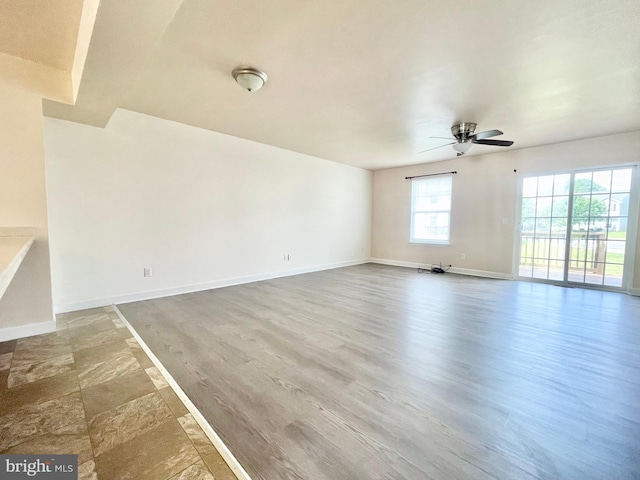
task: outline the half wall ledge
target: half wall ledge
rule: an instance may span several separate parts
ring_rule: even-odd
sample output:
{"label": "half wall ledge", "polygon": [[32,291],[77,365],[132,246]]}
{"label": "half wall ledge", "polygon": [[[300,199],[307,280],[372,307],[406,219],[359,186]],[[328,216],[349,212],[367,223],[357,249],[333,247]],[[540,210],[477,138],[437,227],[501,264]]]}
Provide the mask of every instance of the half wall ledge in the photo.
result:
{"label": "half wall ledge", "polygon": [[0,227],[0,300],[1,300],[19,268],[21,264],[35,240],[34,229],[27,227]]}

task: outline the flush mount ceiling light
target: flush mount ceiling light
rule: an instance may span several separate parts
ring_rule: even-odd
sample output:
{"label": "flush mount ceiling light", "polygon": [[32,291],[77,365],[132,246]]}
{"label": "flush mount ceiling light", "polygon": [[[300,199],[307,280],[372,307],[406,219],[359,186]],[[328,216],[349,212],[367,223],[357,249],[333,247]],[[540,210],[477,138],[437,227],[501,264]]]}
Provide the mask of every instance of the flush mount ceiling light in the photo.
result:
{"label": "flush mount ceiling light", "polygon": [[233,70],[232,74],[237,83],[243,88],[251,92],[258,90],[267,82],[268,78],[265,72],[249,67],[240,67]]}

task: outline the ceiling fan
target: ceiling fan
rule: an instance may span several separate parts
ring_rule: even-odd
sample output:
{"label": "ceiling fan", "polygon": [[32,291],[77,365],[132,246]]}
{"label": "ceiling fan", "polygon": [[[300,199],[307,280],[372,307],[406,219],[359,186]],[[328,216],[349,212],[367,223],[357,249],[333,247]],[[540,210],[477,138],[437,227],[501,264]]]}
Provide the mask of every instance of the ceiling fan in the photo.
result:
{"label": "ceiling fan", "polygon": [[[419,152],[422,153],[449,145],[453,145],[454,150],[457,152],[457,156],[461,156],[468,152],[474,144],[508,147],[513,145],[514,141],[496,140],[489,138],[504,134],[499,130],[492,130],[476,133],[475,132],[477,124],[473,123],[460,123],[452,126],[451,129],[452,134],[455,139],[453,142]],[[430,137],[433,138],[449,138],[447,137]]]}

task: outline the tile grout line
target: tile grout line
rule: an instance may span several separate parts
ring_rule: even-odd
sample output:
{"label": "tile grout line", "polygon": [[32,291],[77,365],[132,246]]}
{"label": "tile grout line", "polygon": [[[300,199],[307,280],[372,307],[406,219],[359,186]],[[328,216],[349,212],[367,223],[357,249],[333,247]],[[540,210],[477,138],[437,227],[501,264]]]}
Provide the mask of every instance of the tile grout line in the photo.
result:
{"label": "tile grout line", "polygon": [[[72,346],[72,358],[74,359],[73,366],[73,372],[74,372],[78,387],[78,393],[80,397],[80,401],[82,405],[86,429],[86,433],[89,443],[91,450],[91,459],[85,462],[81,463],[78,460],[78,472],[82,465],[84,465],[89,462],[93,462],[94,468],[94,473],[96,469],[96,453],[89,429],[89,417],[87,413],[84,396],[82,394],[82,389],[79,378],[77,366],[75,360],[75,353]],[[67,329],[66,325],[65,328],[60,330],[56,330],[56,332],[68,330]],[[71,345],[70,338],[68,343]]]}
{"label": "tile grout line", "polygon": [[173,390],[187,408],[213,445],[239,480],[252,480],[248,474],[198,409],[188,397],[164,366],[121,312],[114,303],[111,307],[128,329]]}
{"label": "tile grout line", "polygon": [[90,418],[87,413],[84,396],[82,393],[83,389],[81,385],[77,365],[75,360],[76,350],[75,352],[71,343],[71,339],[68,334],[69,328],[68,324],[65,323],[64,327],[56,328],[55,333],[58,334],[62,334],[63,332],[67,335],[67,339],[72,350],[71,354],[73,359],[73,372],[74,372],[78,387],[77,393],[79,394],[82,405],[84,416],[87,436],[91,450],[91,459],[81,463],[78,460],[78,472],[79,474],[80,467],[90,462],[93,462],[93,471],[96,475],[97,479],[96,464],[96,452],[92,438],[89,429],[89,424]]}
{"label": "tile grout line", "polygon": [[[176,419],[192,444],[194,448],[198,454],[200,460],[197,460],[182,471],[178,475],[197,464],[201,462],[206,466],[208,472],[213,476],[213,473],[209,467],[204,460],[205,456],[201,454],[194,441],[180,421],[180,417],[181,418],[191,413],[190,411],[189,413],[178,417],[174,415]],[[219,452],[216,446],[214,445],[215,450]],[[207,439],[211,440],[207,435]],[[170,478],[166,480],[172,480]],[[203,429],[203,433],[205,433]],[[193,413],[192,416],[193,418]],[[195,421],[195,416],[194,419]],[[225,461],[226,463],[226,458]],[[234,474],[235,476],[235,471]]]}

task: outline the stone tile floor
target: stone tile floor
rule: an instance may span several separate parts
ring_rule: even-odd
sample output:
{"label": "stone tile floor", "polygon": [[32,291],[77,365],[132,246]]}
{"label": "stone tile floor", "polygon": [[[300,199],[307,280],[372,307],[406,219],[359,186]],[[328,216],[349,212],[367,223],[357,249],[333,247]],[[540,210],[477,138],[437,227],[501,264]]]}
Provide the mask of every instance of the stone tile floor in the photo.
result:
{"label": "stone tile floor", "polygon": [[195,420],[115,312],[109,307],[58,315],[58,332],[0,343],[0,453],[78,454],[79,479],[108,480],[128,479],[143,480],[236,480],[235,476]]}

